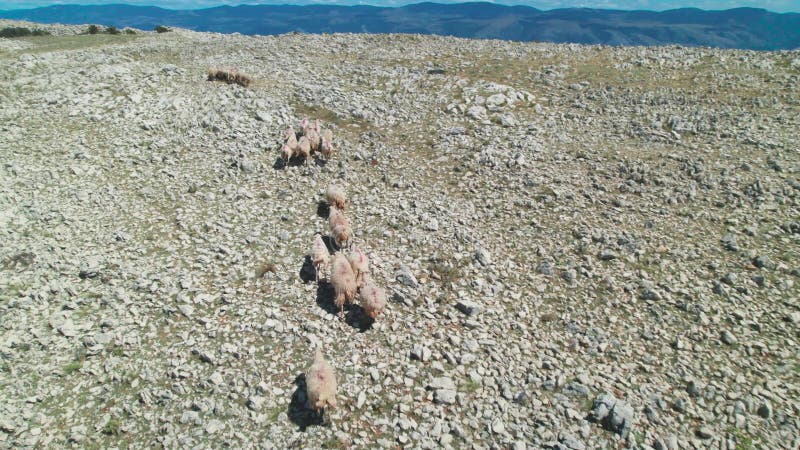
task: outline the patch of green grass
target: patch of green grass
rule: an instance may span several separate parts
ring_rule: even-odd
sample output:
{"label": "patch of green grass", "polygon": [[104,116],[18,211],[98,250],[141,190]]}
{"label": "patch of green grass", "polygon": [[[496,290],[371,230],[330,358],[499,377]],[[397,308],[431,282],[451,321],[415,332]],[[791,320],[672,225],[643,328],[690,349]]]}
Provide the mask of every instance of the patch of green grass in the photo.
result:
{"label": "patch of green grass", "polygon": [[553,322],[557,320],[558,318],[557,314],[553,313],[545,313],[540,316],[540,321],[544,323]]}
{"label": "patch of green grass", "polygon": [[268,421],[273,422],[277,422],[278,418],[280,415],[285,409],[285,407],[281,406],[277,406],[267,411],[267,413]]}
{"label": "patch of green grass", "polygon": [[58,51],[62,51],[75,50],[130,42],[141,37],[140,35],[121,35],[117,36],[106,34],[96,34],[92,35],[52,36],[43,36],[23,38],[34,45],[22,52],[34,54]]}
{"label": "patch of green grass", "polygon": [[121,431],[121,422],[116,419],[112,418],[103,426],[102,433],[107,435],[114,436],[119,435]]}
{"label": "patch of green grass", "polygon": [[735,427],[728,428],[728,434],[733,435],[735,442],[735,450],[754,450],[754,441],[753,437],[747,434],[744,430]]}
{"label": "patch of green grass", "polygon": [[463,387],[466,392],[472,393],[477,391],[481,386],[481,384],[475,381],[470,378],[464,382]]}
{"label": "patch of green grass", "polygon": [[28,291],[29,287],[26,283],[13,283],[8,285],[5,289],[5,293],[12,297],[21,297],[24,293]]}
{"label": "patch of green grass", "polygon": [[430,262],[429,266],[429,270],[436,273],[441,279],[442,284],[449,284],[457,281],[461,276],[462,268],[468,264],[466,260],[459,261],[452,258],[448,258],[446,259],[435,259]]}
{"label": "patch of green grass", "polygon": [[349,447],[344,443],[334,436],[328,439],[323,442],[321,447],[324,449],[345,449]]}
{"label": "patch of green grass", "polygon": [[16,345],[16,348],[24,352],[26,352],[30,350],[31,348],[31,344],[26,342],[22,343],[20,343]]}
{"label": "patch of green grass", "polygon": [[79,370],[83,366],[83,362],[81,361],[74,361],[64,366],[63,370],[65,374],[66,375],[70,375],[75,372]]}

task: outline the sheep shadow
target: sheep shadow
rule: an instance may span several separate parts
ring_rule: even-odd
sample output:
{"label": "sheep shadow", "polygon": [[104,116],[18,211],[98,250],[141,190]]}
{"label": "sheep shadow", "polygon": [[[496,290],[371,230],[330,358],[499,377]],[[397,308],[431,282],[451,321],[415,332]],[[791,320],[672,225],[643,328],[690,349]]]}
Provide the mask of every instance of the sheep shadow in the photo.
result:
{"label": "sheep shadow", "polygon": [[297,156],[293,156],[287,161],[280,156],[276,158],[276,159],[272,167],[276,170],[281,170],[285,169],[289,167],[294,167],[305,166],[306,164],[305,158],[302,158]]}
{"label": "sheep shadow", "polygon": [[303,263],[300,269],[299,275],[302,281],[306,284],[316,280],[316,270],[314,267],[310,256],[306,255],[304,258]]}
{"label": "sheep shadow", "polygon": [[289,162],[285,161],[282,157],[277,157],[272,167],[276,170],[281,170],[287,167]]}
{"label": "sheep shadow", "polygon": [[317,213],[318,217],[328,220],[330,212],[330,207],[329,203],[323,200],[318,201],[317,209]]}
{"label": "sheep shadow", "polygon": [[320,167],[324,167],[328,164],[328,160],[327,159],[323,159],[319,157],[315,157],[314,160],[315,165]]}
{"label": "sheep shadow", "polygon": [[[346,304],[344,307],[344,319],[346,324],[360,332],[364,332],[371,328],[373,322],[365,313],[362,307],[356,304]],[[317,291],[316,302],[319,307],[329,314],[338,315],[340,311],[334,301],[335,295],[335,291],[331,283],[320,279]]]}
{"label": "sheep shadow", "polygon": [[328,249],[329,253],[335,253],[335,252],[340,249],[336,246],[334,239],[330,236],[324,235],[323,234],[322,239],[325,244],[327,249]]}
{"label": "sheep shadow", "polygon": [[310,426],[318,426],[324,424],[324,411],[320,414],[306,407],[307,399],[307,391],[305,374],[299,374],[294,381],[296,388],[292,395],[287,413],[290,421],[299,427],[299,431],[304,432]]}

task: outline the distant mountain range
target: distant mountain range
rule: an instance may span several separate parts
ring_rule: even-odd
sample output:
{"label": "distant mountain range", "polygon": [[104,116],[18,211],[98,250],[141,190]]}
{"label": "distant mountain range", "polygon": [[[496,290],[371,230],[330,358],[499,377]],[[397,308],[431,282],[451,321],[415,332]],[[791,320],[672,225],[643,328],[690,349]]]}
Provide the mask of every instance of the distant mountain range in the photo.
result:
{"label": "distant mountain range", "polygon": [[471,38],[491,38],[522,41],[570,42],[575,43],[618,45],[664,45],[671,44],[764,50],[800,49],[800,13],[774,13],[762,9],[740,8],[721,11],[707,11],[690,8],[659,12],[606,10],[575,8],[544,11],[524,6],[505,6],[488,3],[472,3],[452,4],[420,3],[394,8],[368,6],[292,5],[260,5],[226,6],[197,10],[171,10],[154,7],[122,5],[65,5],[23,10],[0,11],[0,17],[48,23],[113,25],[120,28],[131,27],[151,30],[157,25],[180,27],[200,31],[269,35],[295,31],[313,33],[353,32],[384,33],[413,33],[446,35]]}

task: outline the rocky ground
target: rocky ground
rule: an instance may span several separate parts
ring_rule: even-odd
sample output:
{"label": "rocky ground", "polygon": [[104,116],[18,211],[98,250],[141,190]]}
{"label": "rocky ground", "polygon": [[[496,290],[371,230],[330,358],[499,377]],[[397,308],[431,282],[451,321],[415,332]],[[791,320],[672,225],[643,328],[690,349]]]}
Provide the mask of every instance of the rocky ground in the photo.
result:
{"label": "rocky ground", "polygon": [[[45,26],[57,36],[0,41],[0,448],[292,447],[647,449],[796,449],[800,444],[800,118],[800,52],[767,53],[674,47],[626,48],[471,40],[409,35],[287,35],[272,37],[208,34],[179,30],[161,34],[76,36],[84,27]],[[390,295],[388,311],[370,327],[353,306],[342,320],[333,311],[328,284],[316,285],[305,258],[316,232],[327,232],[321,193],[334,181],[346,189],[356,242],[371,256],[373,277]],[[330,162],[284,167],[278,159],[280,132],[307,114],[334,128],[338,152]],[[304,373],[318,344],[339,375],[339,404],[324,422],[304,408]],[[209,66],[238,68],[256,80],[247,88],[205,80]]]}

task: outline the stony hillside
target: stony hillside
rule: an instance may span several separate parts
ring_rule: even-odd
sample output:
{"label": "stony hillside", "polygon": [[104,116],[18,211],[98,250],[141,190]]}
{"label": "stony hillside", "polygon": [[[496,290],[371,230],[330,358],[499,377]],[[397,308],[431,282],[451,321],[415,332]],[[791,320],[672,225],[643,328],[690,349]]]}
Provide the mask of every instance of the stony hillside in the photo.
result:
{"label": "stony hillside", "polygon": [[[48,26],[57,36],[0,40],[0,447],[13,448],[364,448],[584,449],[653,448],[796,449],[800,444],[800,94],[800,52],[767,53],[667,47],[629,48],[480,41],[401,35],[291,35],[255,37],[188,32],[77,36],[85,27]],[[316,232],[328,233],[322,192],[333,182],[346,189],[356,243],[369,254],[373,279],[386,288],[390,300],[387,312],[369,327],[357,305],[338,318],[327,282],[316,283],[306,257]],[[282,130],[314,116],[333,129],[338,152],[330,161],[284,167],[278,157]],[[319,345],[339,375],[339,404],[322,420],[305,408],[305,373]],[[209,66],[236,68],[255,79],[248,88],[206,80]]]}

